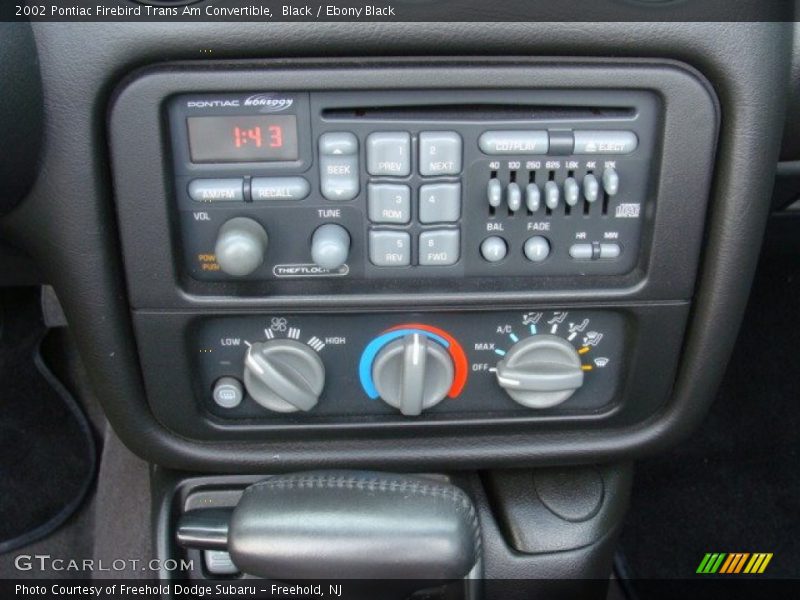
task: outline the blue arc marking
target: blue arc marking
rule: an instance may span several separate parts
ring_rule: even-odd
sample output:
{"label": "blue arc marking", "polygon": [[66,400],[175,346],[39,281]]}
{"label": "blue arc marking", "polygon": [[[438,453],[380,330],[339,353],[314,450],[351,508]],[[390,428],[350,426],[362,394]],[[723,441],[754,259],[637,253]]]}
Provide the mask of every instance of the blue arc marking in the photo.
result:
{"label": "blue arc marking", "polygon": [[430,332],[419,329],[410,328],[391,331],[381,335],[370,342],[364,350],[361,356],[359,364],[359,376],[361,384],[367,394],[371,399],[375,399],[379,398],[379,394],[375,387],[372,375],[372,365],[376,355],[385,344],[409,334],[422,334],[439,343],[446,348],[450,346],[449,342],[440,336]]}

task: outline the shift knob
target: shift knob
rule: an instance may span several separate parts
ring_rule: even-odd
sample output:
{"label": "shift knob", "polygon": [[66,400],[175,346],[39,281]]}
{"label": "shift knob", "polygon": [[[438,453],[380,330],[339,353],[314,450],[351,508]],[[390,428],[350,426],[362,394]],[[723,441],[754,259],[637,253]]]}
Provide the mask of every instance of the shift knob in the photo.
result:
{"label": "shift knob", "polygon": [[260,224],[254,220],[246,217],[235,217],[223,224],[219,231],[215,247],[216,261],[222,271],[233,276],[245,276],[251,274],[263,263],[268,243],[268,237],[266,232]]}

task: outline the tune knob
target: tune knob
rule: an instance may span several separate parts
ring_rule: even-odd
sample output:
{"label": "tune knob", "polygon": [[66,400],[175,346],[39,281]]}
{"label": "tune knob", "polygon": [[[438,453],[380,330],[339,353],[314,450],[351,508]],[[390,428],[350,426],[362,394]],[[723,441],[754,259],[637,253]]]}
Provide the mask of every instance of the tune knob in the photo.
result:
{"label": "tune knob", "polygon": [[251,274],[263,263],[268,243],[268,237],[266,232],[260,224],[254,220],[246,217],[235,217],[223,224],[219,231],[215,247],[216,261],[222,271],[233,276],[243,276]]}
{"label": "tune knob", "polygon": [[347,230],[340,225],[333,223],[327,223],[316,229],[312,236],[311,249],[312,260],[321,267],[333,270],[338,268],[345,264],[349,255],[351,239]]}
{"label": "tune knob", "polygon": [[579,355],[571,344],[562,338],[551,335],[536,335],[521,341],[514,345],[497,365],[496,370],[497,380],[513,400],[526,407],[538,409],[553,407],[567,400],[583,384],[584,376]]}
{"label": "tune knob", "polygon": [[382,348],[375,358],[372,369],[372,377],[376,388],[381,398],[388,404],[400,410],[403,415],[415,416],[440,402],[447,394],[453,382],[454,376],[453,361],[445,348],[435,341],[420,333],[411,333],[393,341]]}
{"label": "tune knob", "polygon": [[245,359],[244,381],[248,394],[260,405],[270,410],[283,413],[309,410],[315,406],[326,382],[324,364],[315,351],[305,344],[286,339],[251,344]]}

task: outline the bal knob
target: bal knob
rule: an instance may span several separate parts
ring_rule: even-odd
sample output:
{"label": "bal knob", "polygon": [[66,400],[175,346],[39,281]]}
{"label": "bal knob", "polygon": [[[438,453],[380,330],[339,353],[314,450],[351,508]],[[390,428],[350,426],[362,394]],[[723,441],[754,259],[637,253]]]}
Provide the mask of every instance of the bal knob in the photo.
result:
{"label": "bal knob", "polygon": [[525,339],[514,345],[497,365],[496,370],[497,381],[513,400],[526,407],[538,409],[550,408],[567,400],[583,384],[584,374],[580,358],[574,347],[564,339],[551,335],[538,335]]}
{"label": "bal knob", "polygon": [[316,405],[325,383],[325,369],[322,361],[314,350],[304,344],[291,340],[273,340],[267,342],[255,343],[249,348],[245,359],[244,382],[248,393],[252,399],[265,408],[278,412],[308,411]]}
{"label": "bal knob", "polygon": [[377,354],[371,370],[376,389],[383,400],[388,404],[400,410],[403,415],[410,416],[420,415],[422,411],[435,405],[443,399],[452,385],[454,377],[454,366],[448,351],[440,344],[421,333],[410,333],[388,344]]}

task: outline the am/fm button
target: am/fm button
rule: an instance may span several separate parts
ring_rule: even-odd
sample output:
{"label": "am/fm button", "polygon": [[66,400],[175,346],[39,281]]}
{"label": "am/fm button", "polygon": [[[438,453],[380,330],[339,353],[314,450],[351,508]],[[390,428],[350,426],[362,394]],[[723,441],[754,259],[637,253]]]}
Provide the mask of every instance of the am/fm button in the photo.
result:
{"label": "am/fm button", "polygon": [[191,198],[198,202],[244,202],[243,178],[227,178],[225,179],[195,179],[190,182],[188,188],[188,193]]}

